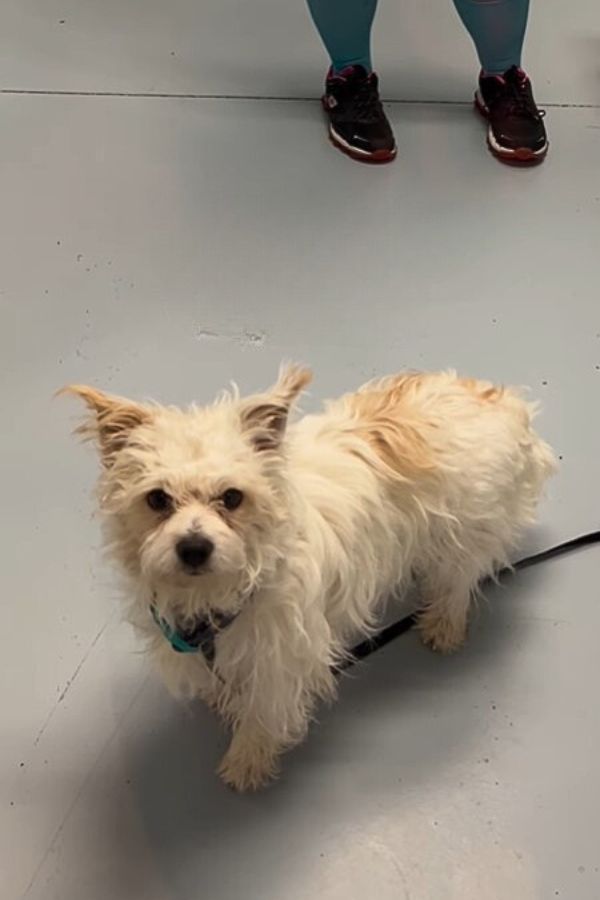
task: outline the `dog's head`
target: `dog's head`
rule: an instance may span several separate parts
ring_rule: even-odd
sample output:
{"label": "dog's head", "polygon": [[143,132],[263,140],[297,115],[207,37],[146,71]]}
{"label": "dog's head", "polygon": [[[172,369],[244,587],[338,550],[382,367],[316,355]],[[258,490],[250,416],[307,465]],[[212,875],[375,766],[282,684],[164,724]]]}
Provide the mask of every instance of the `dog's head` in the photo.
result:
{"label": "dog's head", "polygon": [[286,491],[283,442],[290,408],[311,377],[307,369],[287,365],[272,389],[261,395],[240,398],[236,391],[222,396],[210,407],[182,409],[130,402],[84,386],[71,386],[65,390],[82,398],[90,411],[78,433],[96,442],[103,467],[99,488],[101,508],[107,519],[109,541],[127,571],[158,591],[182,592],[195,610],[204,606],[224,610],[233,607],[242,592],[250,591],[266,568],[276,565],[279,543],[276,534],[286,518]]}

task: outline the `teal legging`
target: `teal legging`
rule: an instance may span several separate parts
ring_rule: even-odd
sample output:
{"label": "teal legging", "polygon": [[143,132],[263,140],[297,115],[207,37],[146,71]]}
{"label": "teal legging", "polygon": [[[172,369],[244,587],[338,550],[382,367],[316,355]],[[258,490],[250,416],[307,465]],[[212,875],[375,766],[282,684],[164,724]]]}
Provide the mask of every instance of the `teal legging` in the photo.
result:
{"label": "teal legging", "polygon": [[[529,0],[454,0],[457,11],[475,44],[482,68],[488,74],[501,74],[513,66],[520,66],[522,49],[528,17]],[[331,59],[334,70],[338,72],[350,65],[363,65],[369,72],[371,68],[370,37],[371,29],[377,6],[377,0],[307,0],[311,14]]]}

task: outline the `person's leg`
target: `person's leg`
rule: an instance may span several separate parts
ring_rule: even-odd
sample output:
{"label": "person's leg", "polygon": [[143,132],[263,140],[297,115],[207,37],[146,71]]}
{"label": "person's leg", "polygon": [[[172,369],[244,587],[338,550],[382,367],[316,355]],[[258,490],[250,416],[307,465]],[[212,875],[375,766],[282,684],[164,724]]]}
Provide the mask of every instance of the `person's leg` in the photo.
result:
{"label": "person's leg", "polygon": [[309,9],[320,36],[331,58],[333,71],[338,73],[351,66],[362,66],[366,72],[371,72],[371,56],[370,51],[371,29],[377,7],[378,0],[307,0]]}
{"label": "person's leg", "polygon": [[528,18],[529,0],[454,0],[457,11],[475,44],[483,72],[487,75],[502,75],[513,66],[520,67],[522,50]]}
{"label": "person's leg", "polygon": [[332,63],[327,79],[323,105],[329,120],[329,132],[332,142],[341,150],[356,159],[366,162],[388,162],[396,156],[395,140],[379,97],[377,76],[372,70],[370,48],[371,30],[378,0],[307,0],[309,9]]}
{"label": "person's leg", "polygon": [[521,55],[528,20],[529,0],[453,0],[457,11],[475,44],[482,68],[476,99],[477,108],[489,120],[488,145],[496,156],[505,161],[532,163],[541,161],[547,153],[548,143],[542,113],[536,106],[530,81],[521,68]]}

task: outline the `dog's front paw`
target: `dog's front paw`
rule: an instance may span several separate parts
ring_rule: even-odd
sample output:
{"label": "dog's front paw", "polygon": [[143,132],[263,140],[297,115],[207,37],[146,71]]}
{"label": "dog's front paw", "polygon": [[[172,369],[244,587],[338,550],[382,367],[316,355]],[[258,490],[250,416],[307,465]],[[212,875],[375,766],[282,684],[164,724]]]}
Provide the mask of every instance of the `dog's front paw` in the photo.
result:
{"label": "dog's front paw", "polygon": [[218,773],[225,784],[240,792],[255,791],[263,787],[276,777],[278,773],[278,755],[267,742],[263,743],[253,740],[245,742],[239,737],[235,736],[229,749],[219,766]]}
{"label": "dog's front paw", "polygon": [[434,651],[444,654],[450,654],[459,650],[466,640],[466,625],[454,622],[449,618],[425,614],[420,619],[418,626],[423,643]]}

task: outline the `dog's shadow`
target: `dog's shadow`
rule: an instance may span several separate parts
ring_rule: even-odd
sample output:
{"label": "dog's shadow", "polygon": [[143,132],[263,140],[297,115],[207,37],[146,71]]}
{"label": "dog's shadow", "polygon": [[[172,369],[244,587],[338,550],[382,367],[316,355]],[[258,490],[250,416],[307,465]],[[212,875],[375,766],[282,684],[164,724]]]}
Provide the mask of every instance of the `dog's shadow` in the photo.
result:
{"label": "dog's shadow", "polygon": [[[215,899],[242,896],[284,896],[290,879],[302,877],[295,869],[299,855],[291,851],[295,841],[313,841],[317,863],[323,835],[334,832],[355,809],[359,817],[394,794],[402,804],[402,793],[428,783],[443,769],[471,756],[487,725],[482,705],[510,664],[509,649],[516,635],[524,641],[532,621],[518,613],[542,573],[534,569],[490,590],[476,617],[466,649],[451,657],[441,657],[423,648],[415,631],[404,635],[341,678],[339,698],[333,708],[320,707],[318,720],[304,744],[284,758],[282,779],[261,793],[239,796],[222,786],[214,772],[228,739],[209,712],[200,706],[185,710],[168,700],[153,681],[133,729],[129,729],[120,757],[130,775],[136,814],[161,880],[169,885],[169,896],[187,900],[205,895]],[[244,872],[251,863],[251,887]],[[114,853],[127,853],[127,847],[118,846]],[[160,720],[155,711],[158,697]]]}

